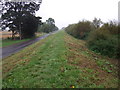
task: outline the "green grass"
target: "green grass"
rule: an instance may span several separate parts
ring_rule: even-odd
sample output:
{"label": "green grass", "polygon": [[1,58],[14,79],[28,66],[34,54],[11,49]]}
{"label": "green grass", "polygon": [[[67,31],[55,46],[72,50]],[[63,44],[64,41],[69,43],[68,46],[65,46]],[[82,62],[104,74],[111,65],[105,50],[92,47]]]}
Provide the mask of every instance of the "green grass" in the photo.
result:
{"label": "green grass", "polygon": [[36,37],[27,39],[20,40],[16,40],[6,39],[2,40],[2,42],[1,41],[0,43],[2,43],[2,48],[3,47],[4,47],[15,44],[23,42],[34,39],[35,38],[39,37],[43,35],[45,35],[45,33],[38,33],[37,32]]}
{"label": "green grass", "polygon": [[96,70],[85,67],[86,68],[79,68],[79,66],[73,65],[70,64],[67,58],[67,54],[69,54],[68,47],[67,48],[64,38],[65,34],[66,35],[64,31],[59,31],[59,32],[48,37],[28,47],[21,51],[16,54],[4,59],[3,62],[3,78],[4,76],[3,83],[3,88],[70,88],[71,86],[75,86],[75,88],[86,88],[84,87],[90,88],[97,87],[102,88],[106,86],[112,87],[116,87],[117,81],[117,79],[110,78],[109,75],[103,83],[99,83],[97,86],[96,82],[102,78],[95,77],[100,73],[98,72],[94,73],[94,71]]}
{"label": "green grass", "polygon": [[5,39],[6,40],[2,40],[2,47],[8,46],[11,45],[22,42],[27,41],[32,39],[29,39],[17,40]]}
{"label": "green grass", "polygon": [[[95,59],[96,64],[103,70],[109,73],[112,73],[112,70],[115,69],[117,70],[118,68],[107,60],[107,58],[106,60],[104,55],[102,58],[97,57],[97,56],[93,58],[93,57],[90,53],[86,51],[82,51],[82,54],[89,58],[91,57],[94,61]],[[114,74],[118,74],[118,71],[117,71],[115,72],[114,73]],[[98,56],[98,53],[97,54]],[[104,58],[103,59],[103,57],[104,57]]]}
{"label": "green grass", "polygon": [[[74,69],[77,67],[73,67],[67,64],[67,59],[66,61],[65,54],[66,50],[63,38],[63,32],[61,32],[49,37],[45,42],[45,43],[38,47],[35,48],[37,48],[36,51],[32,51],[34,52],[34,54],[31,58],[29,63],[23,67],[24,66],[19,65],[10,73],[6,76],[8,77],[3,80],[3,87],[31,87],[29,88],[36,87],[47,87],[45,88],[54,87],[70,87],[70,85],[74,85],[76,83],[76,79],[77,79],[79,73],[82,71]],[[22,57],[25,58],[27,57]],[[37,44],[39,44],[38,42]]]}
{"label": "green grass", "polygon": [[[75,66],[77,65],[81,69],[83,73],[79,76],[82,78],[84,78],[83,82],[80,81],[82,81],[81,78],[79,82],[81,82],[80,85],[81,87],[98,88],[103,88],[107,87],[112,88],[110,87],[114,88],[118,86],[118,82],[119,82],[117,77],[116,77],[118,74],[118,66],[115,65],[109,61],[111,59],[109,58],[108,60],[108,58],[95,53],[86,48],[86,42],[82,40],[79,40],[75,38],[71,37],[71,39],[69,39],[70,37],[65,38],[69,41],[69,42],[68,46],[71,52],[69,53],[72,53],[68,56],[70,56],[72,61],[69,62]],[[115,59],[111,60],[114,61],[114,60]],[[86,63],[86,67],[85,65]],[[115,61],[116,63],[116,60]]]}

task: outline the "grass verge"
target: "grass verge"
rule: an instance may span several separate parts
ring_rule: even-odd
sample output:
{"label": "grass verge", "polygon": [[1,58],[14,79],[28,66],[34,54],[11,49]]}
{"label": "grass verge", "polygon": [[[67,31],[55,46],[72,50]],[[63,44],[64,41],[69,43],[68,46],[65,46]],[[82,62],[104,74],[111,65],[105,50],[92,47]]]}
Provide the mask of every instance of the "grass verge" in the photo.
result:
{"label": "grass verge", "polygon": [[[98,59],[103,60],[103,59],[107,61],[108,60],[104,58],[89,51],[85,46],[85,42],[80,40],[78,40],[65,33],[64,31],[61,31],[48,37],[28,47],[21,51],[16,54],[4,59],[3,62],[3,88],[71,88],[69,87],[74,88],[72,87],[79,88],[105,88],[103,87],[109,88],[107,87],[117,88],[118,86],[118,79],[115,73],[117,69],[112,69],[111,72],[107,72],[106,70],[102,70],[102,66],[101,65],[99,66],[96,59],[95,55],[96,55]],[[113,67],[117,68],[116,66],[109,62]]]}
{"label": "grass verge", "polygon": [[43,35],[45,35],[45,33],[36,33],[36,37],[27,39],[19,40],[15,40],[7,39],[3,39],[1,43],[2,43],[2,47],[4,47],[15,44],[23,42],[34,39],[35,38],[39,37]]}

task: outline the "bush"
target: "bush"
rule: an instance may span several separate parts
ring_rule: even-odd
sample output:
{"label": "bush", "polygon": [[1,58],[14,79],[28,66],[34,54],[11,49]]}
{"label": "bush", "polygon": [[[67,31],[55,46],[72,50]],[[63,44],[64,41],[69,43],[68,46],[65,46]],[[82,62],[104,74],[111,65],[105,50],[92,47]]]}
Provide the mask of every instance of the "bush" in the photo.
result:
{"label": "bush", "polygon": [[71,35],[75,37],[77,36],[74,31],[75,31],[74,28],[75,30],[75,25],[77,24],[72,24],[70,25],[66,28],[65,29],[66,32]]}
{"label": "bush", "polygon": [[38,32],[43,32],[47,33],[51,32],[59,30],[58,29],[57,25],[56,27],[55,24],[51,24],[43,23],[43,25],[40,25],[38,28]]}
{"label": "bush", "polygon": [[77,38],[86,40],[87,42],[87,44],[88,48],[89,48],[97,53],[99,53],[106,56],[114,58],[120,58],[120,52],[119,54],[120,49],[119,44],[120,46],[120,41],[118,41],[120,38],[120,25],[118,25],[114,22],[104,23],[100,28],[100,23],[103,21],[99,20],[97,22],[99,23],[95,24],[96,26],[96,27],[95,29],[94,22],[86,21],[80,21],[80,22],[76,24],[72,24],[70,25],[65,29],[67,33]]}
{"label": "bush", "polygon": [[119,53],[120,48],[119,47],[118,36],[120,36],[120,34],[118,34],[118,29],[116,25],[111,26],[111,25],[107,23],[108,24],[105,24],[100,28],[91,32],[88,37],[87,40],[87,44],[90,49],[98,53],[102,53],[100,54],[110,57],[116,58],[120,58]]}
{"label": "bush", "polygon": [[89,21],[80,21],[79,23],[70,25],[66,28],[66,32],[71,35],[77,38],[81,39],[85,39],[88,35],[91,30],[92,30],[91,27],[91,22]]}
{"label": "bush", "polygon": [[101,29],[108,30],[111,34],[116,35],[119,33],[120,33],[119,31],[118,33],[118,28],[119,28],[117,24],[114,22],[110,21],[109,23],[105,23],[101,28]]}

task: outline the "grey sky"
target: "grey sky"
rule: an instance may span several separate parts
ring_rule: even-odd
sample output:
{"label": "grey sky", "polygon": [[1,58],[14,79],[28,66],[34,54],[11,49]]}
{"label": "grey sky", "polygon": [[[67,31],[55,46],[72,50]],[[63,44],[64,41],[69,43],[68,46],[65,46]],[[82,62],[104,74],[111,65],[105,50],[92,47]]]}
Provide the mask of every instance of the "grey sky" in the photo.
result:
{"label": "grey sky", "polygon": [[55,19],[55,21],[56,25],[60,28],[65,27],[69,24],[76,23],[81,20],[86,19],[86,20],[90,20],[90,21],[94,19],[94,17],[100,18],[105,22],[111,20],[118,20],[118,1],[120,0],[42,0],[42,3],[40,9],[37,13],[36,15],[42,17],[42,21],[44,21],[48,19],[50,17],[54,19]]}

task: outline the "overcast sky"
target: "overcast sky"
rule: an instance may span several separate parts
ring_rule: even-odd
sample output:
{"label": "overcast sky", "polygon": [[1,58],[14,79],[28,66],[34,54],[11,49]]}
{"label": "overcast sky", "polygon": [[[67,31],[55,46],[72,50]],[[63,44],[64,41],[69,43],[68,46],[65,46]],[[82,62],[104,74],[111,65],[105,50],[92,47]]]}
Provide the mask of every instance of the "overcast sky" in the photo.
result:
{"label": "overcast sky", "polygon": [[55,19],[56,26],[58,26],[60,28],[65,27],[70,24],[75,23],[76,23],[81,20],[83,20],[83,19],[92,21],[95,18],[93,17],[101,18],[102,21],[106,22],[110,20],[118,20],[118,3],[120,0],[42,0],[42,5],[41,3],[40,9],[37,13],[37,14],[35,15],[43,17],[42,18],[43,23],[45,21],[50,17],[54,19]]}

